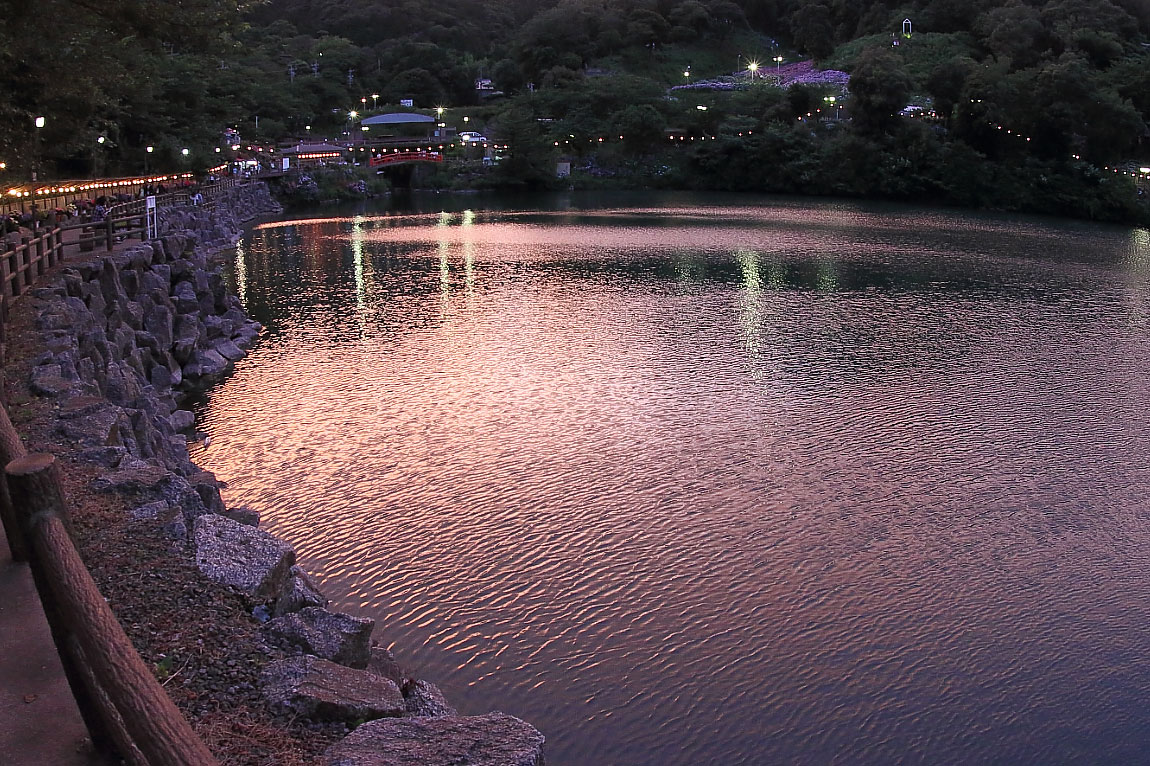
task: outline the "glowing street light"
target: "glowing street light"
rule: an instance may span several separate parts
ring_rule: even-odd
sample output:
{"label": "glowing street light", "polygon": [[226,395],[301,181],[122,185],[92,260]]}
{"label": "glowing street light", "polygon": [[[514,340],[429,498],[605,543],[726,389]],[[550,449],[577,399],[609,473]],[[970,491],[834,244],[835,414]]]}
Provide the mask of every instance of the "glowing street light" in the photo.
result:
{"label": "glowing street light", "polygon": [[34,124],[37,129],[35,132],[35,146],[32,178],[33,182],[38,180],[38,176],[40,161],[40,146],[41,144],[40,131],[45,125],[46,119],[42,116],[37,116],[34,120]]}
{"label": "glowing street light", "polygon": [[684,78],[688,78],[689,80],[690,74],[690,69],[691,69],[690,65],[687,65],[683,73]]}
{"label": "glowing street light", "polygon": [[781,74],[781,64],[784,59],[782,56],[775,56],[773,60],[774,60],[777,66],[777,74]]}
{"label": "glowing street light", "polygon": [[747,69],[751,78],[754,79],[756,75],[759,68],[759,63],[753,60],[748,63]]}
{"label": "glowing street light", "polygon": [[377,109],[377,102],[379,97],[379,93],[373,93],[371,97],[372,97],[373,101],[373,109]]}
{"label": "glowing street light", "polygon": [[146,146],[145,163],[145,175],[148,174],[149,170],[148,156],[154,152],[154,147],[150,145]]}

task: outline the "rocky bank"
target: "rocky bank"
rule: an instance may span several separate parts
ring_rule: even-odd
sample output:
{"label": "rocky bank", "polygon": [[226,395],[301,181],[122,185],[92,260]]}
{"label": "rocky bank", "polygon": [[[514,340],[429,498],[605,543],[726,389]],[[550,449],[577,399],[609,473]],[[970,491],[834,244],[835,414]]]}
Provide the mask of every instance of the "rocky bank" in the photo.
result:
{"label": "rocky bank", "polygon": [[[221,379],[258,339],[261,328],[227,289],[214,255],[236,243],[246,220],[280,211],[264,184],[249,184],[223,193],[212,208],[184,207],[160,209],[160,237],[118,252],[65,263],[16,304],[24,320],[17,365],[27,387],[14,386],[12,413],[18,427],[34,432],[29,447],[57,453],[80,507],[81,552],[129,636],[200,732],[227,763],[316,763],[332,766],[403,764],[477,764],[526,766],[543,764],[543,736],[526,722],[500,713],[460,717],[433,684],[409,677],[374,637],[374,621],[329,610],[327,600],[297,565],[292,547],[260,529],[254,512],[225,506],[216,477],[190,461],[186,444],[194,432],[194,415],[180,406],[189,395]],[[239,730],[250,742],[236,746]],[[104,509],[84,515],[85,506]]]}

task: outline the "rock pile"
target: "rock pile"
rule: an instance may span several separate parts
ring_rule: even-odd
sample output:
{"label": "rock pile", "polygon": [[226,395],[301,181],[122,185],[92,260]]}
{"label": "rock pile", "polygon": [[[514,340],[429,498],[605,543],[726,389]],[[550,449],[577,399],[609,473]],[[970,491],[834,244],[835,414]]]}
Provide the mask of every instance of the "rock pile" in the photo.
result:
{"label": "rock pile", "polygon": [[158,526],[205,577],[239,592],[276,653],[261,675],[262,696],[274,712],[313,720],[365,724],[329,750],[325,765],[473,763],[493,766],[543,764],[543,737],[529,724],[501,713],[460,717],[433,684],[407,677],[387,651],[371,644],[374,621],[327,610],[328,601],[297,565],[293,548],[257,527],[259,517],[247,508],[226,508],[214,476],[191,462],[186,445],[195,417],[179,406],[190,394],[219,380],[258,338],[261,326],[247,317],[238,298],[228,293],[212,252],[235,243],[243,221],[278,208],[262,184],[235,188],[211,210],[194,207],[161,210],[159,238],[122,251],[66,266],[47,284],[29,294],[43,351],[29,378],[32,393],[55,400],[55,432],[81,459],[107,468],[92,488],[130,498],[132,519]]}

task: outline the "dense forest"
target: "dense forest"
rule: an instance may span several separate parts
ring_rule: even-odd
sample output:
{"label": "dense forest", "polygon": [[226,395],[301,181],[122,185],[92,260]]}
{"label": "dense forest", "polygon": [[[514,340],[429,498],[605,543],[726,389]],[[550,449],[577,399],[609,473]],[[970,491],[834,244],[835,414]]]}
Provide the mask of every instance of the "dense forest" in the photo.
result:
{"label": "dense forest", "polygon": [[[634,0],[266,0],[1,0],[0,71],[7,97],[0,103],[0,156],[8,182],[26,181],[34,164],[49,178],[138,171],[149,157],[155,168],[204,168],[217,162],[225,128],[236,128],[247,142],[338,135],[348,128],[348,111],[390,111],[407,98],[426,113],[444,106],[450,125],[467,114],[475,127],[510,144],[509,156],[482,182],[536,186],[554,183],[554,160],[560,153],[574,161],[576,182],[875,196],[1126,220],[1148,220],[1145,199],[1122,169],[1148,164],[1150,143],[1150,0]],[[787,82],[783,67],[808,58],[820,68],[849,72],[849,87],[816,76]]]}

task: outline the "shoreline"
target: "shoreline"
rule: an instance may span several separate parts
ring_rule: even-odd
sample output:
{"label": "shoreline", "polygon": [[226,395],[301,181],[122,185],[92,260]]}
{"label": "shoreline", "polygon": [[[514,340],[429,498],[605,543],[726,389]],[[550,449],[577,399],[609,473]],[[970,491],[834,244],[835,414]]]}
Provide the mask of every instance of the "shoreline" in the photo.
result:
{"label": "shoreline", "polygon": [[401,734],[418,737],[427,763],[478,748],[504,754],[501,764],[541,764],[543,737],[528,724],[504,715],[458,716],[434,685],[407,675],[389,652],[371,642],[374,621],[328,611],[326,599],[295,564],[294,549],[260,529],[253,511],[225,507],[215,476],[192,463],[186,447],[195,417],[179,404],[226,376],[260,334],[221,278],[220,257],[242,237],[244,222],[281,211],[263,184],[239,188],[212,213],[180,207],[161,211],[161,238],[104,256],[68,260],[13,306],[5,371],[12,420],[31,451],[50,452],[59,459],[82,558],[140,654],[215,754],[230,763],[325,764],[354,751],[363,763],[387,763],[389,749]]}

